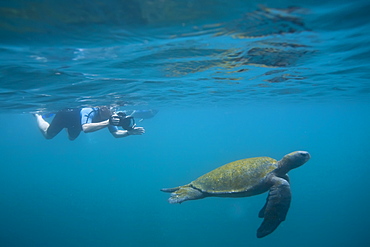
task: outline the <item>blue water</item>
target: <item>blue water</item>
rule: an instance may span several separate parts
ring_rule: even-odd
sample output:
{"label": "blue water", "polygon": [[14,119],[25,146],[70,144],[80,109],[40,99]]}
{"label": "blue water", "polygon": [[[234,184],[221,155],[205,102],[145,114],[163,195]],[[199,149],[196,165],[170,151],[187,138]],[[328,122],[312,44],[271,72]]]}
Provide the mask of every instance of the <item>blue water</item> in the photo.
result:
{"label": "blue water", "polygon": [[[0,1],[0,146],[2,161],[0,165],[0,246],[217,246],[370,246],[368,231],[370,195],[367,191],[369,187],[370,121],[370,46],[370,4],[366,1],[261,1],[183,0],[32,1]],[[161,188],[182,185],[225,163],[244,158],[266,156],[278,159],[295,150],[308,150],[312,157],[307,164],[289,173],[293,197],[287,219],[272,234],[258,240],[255,235],[261,221],[257,216],[268,194],[245,198],[209,198],[172,205],[167,202],[169,194],[159,192]],[[69,141],[64,131],[52,140],[45,140],[39,132],[31,112],[49,113],[67,107],[97,106],[110,105],[122,110],[158,109],[156,117],[137,123],[147,129],[144,135],[115,139],[105,130],[81,135],[74,141]]]}

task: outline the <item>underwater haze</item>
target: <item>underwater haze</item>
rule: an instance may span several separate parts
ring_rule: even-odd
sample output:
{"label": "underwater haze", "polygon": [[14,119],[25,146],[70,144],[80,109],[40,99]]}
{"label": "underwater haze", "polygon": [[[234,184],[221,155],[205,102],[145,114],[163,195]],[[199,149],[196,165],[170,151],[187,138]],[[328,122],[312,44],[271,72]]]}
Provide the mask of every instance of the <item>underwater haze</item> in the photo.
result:
{"label": "underwater haze", "polygon": [[[369,174],[370,136],[370,5],[368,1],[318,1],[170,0],[92,0],[40,1],[0,1],[0,155],[0,246],[8,247],[123,246],[127,247],[146,246],[177,247],[200,246],[277,246],[287,247],[336,246],[370,246],[368,233],[370,218]],[[159,190],[186,184],[222,165],[239,159],[266,156],[279,160],[286,154],[299,150],[309,151],[311,158],[307,163],[289,173],[293,199],[286,219],[272,234],[260,239],[255,236],[262,220],[257,216],[269,193],[243,198],[225,198],[211,197],[172,205],[167,202],[169,195]],[[46,120],[51,122],[50,114],[67,107],[89,107],[108,104],[118,110],[157,110],[158,114],[148,119],[136,118],[137,125],[145,128],[146,134],[116,139],[105,129],[92,133],[83,133],[71,142],[64,131],[51,140],[45,140],[37,127],[33,113],[44,114]]]}

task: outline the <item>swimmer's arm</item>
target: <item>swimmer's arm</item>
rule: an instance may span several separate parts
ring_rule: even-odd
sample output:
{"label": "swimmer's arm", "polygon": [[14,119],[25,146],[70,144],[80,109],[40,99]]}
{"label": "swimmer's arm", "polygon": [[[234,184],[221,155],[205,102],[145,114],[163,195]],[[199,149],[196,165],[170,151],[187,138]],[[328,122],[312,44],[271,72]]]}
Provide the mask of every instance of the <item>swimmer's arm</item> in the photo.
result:
{"label": "swimmer's arm", "polygon": [[82,125],[82,129],[85,133],[94,132],[98,130],[102,129],[108,126],[109,124],[109,120],[106,120],[101,122],[95,123],[87,123]]}

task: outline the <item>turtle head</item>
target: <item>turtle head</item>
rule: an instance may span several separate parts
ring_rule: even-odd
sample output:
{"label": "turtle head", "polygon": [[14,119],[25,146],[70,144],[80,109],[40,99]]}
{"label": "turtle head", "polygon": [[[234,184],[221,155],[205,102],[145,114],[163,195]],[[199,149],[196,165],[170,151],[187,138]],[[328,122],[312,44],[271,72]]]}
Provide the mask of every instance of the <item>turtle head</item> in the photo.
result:
{"label": "turtle head", "polygon": [[277,172],[280,174],[285,174],[291,170],[301,166],[307,162],[311,157],[309,153],[305,151],[296,151],[286,155],[279,161],[278,162],[278,167],[276,171]]}

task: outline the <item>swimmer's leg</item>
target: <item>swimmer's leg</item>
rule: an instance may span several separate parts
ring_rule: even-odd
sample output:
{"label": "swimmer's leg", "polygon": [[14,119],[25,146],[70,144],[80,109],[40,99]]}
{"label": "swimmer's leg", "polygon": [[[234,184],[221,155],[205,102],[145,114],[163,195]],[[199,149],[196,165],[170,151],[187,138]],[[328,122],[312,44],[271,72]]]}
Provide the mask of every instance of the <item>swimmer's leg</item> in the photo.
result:
{"label": "swimmer's leg", "polygon": [[46,139],[51,139],[55,137],[64,127],[65,125],[64,120],[65,122],[63,113],[59,113],[59,111],[55,116],[51,123],[52,124],[50,124],[42,118],[42,116],[38,114],[35,114],[35,118],[36,116],[38,126],[41,132]]}
{"label": "swimmer's leg", "polygon": [[38,127],[41,132],[46,139],[52,139],[48,137],[47,131],[50,125],[48,122],[43,119],[41,115],[37,114],[34,114],[34,115],[36,118]]}
{"label": "swimmer's leg", "polygon": [[68,135],[69,140],[73,141],[74,140],[78,137],[81,131],[81,126],[73,126],[67,129]]}

